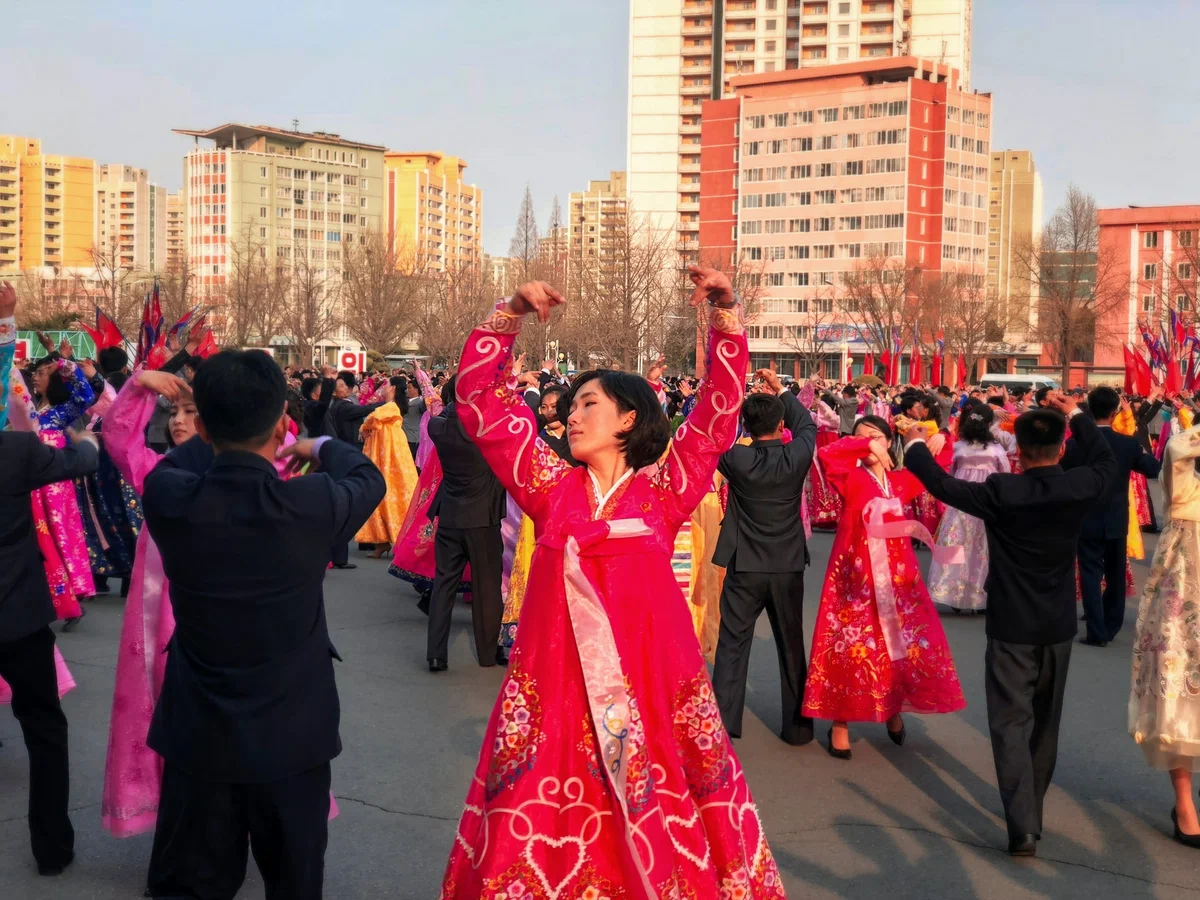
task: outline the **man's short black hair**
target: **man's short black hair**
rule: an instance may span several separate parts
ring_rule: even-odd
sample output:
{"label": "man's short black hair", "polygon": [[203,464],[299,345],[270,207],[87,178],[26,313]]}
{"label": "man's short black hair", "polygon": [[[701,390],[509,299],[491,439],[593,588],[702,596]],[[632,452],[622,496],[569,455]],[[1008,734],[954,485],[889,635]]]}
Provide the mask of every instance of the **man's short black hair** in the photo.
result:
{"label": "man's short black hair", "polygon": [[1014,430],[1018,445],[1023,455],[1031,461],[1038,463],[1051,463],[1057,461],[1066,434],[1067,424],[1066,418],[1055,409],[1035,409],[1024,413],[1016,419]]}
{"label": "man's short black hair", "polygon": [[1040,407],[1045,403],[1046,399],[1053,389],[1045,386],[1036,390],[1034,395],[1036,404]]}
{"label": "man's short black hair", "polygon": [[123,348],[114,346],[101,349],[97,355],[96,362],[101,374],[106,376],[120,371],[128,365],[128,354]]}
{"label": "man's short black hair", "polygon": [[567,394],[559,400],[559,409],[569,412],[576,396],[583,386],[592,381],[597,381],[604,394],[614,401],[622,414],[633,410],[636,414],[633,427],[618,436],[618,446],[625,456],[627,465],[636,470],[656,462],[666,450],[671,436],[670,423],[661,407],[656,393],[642,376],[618,370],[592,370],[577,377]]}
{"label": "man's short black hair", "polygon": [[844,396],[851,397],[855,397],[857,394],[857,389],[855,385],[851,384],[844,387],[842,392]]}
{"label": "man's short black hair", "polygon": [[1000,396],[992,396],[987,399],[987,403],[992,406],[1002,408],[1004,405],[1004,398]]}
{"label": "man's short black hair", "polygon": [[193,390],[197,411],[213,444],[219,446],[243,445],[253,448],[261,447],[268,439],[284,411],[287,387],[283,372],[271,357],[261,350],[224,350],[209,358],[196,374],[193,384]]}
{"label": "man's short black hair", "polygon": [[1101,386],[1094,389],[1089,393],[1087,403],[1093,417],[1097,420],[1107,420],[1112,418],[1116,413],[1120,405],[1120,396],[1115,389],[1105,386]]}
{"label": "man's short black hair", "polygon": [[742,424],[749,435],[755,439],[773,437],[783,419],[784,407],[782,402],[777,396],[761,393],[753,393],[746,397],[741,410]]}
{"label": "man's short black hair", "polygon": [[342,381],[352,390],[357,386],[357,378],[355,374],[347,370],[338,371],[337,378]]}
{"label": "man's short black hair", "polygon": [[302,397],[306,400],[314,400],[313,393],[321,384],[321,379],[314,377],[305,377],[301,384],[301,391]]}
{"label": "man's short black hair", "polygon": [[941,385],[936,388],[937,393],[944,397],[948,398],[951,397],[951,390],[946,385]]}

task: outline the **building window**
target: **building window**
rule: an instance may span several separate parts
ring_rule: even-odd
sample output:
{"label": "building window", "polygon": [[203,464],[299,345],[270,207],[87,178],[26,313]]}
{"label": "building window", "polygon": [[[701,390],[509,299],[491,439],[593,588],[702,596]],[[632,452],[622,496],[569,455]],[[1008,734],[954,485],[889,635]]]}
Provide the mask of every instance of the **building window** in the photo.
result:
{"label": "building window", "polygon": [[849,48],[844,46],[838,48],[837,55],[837,59],[849,59]]}
{"label": "building window", "polygon": [[1148,264],[1145,264],[1143,268],[1143,276],[1144,280],[1155,280],[1158,274],[1157,269],[1158,269],[1157,264],[1152,263]]}
{"label": "building window", "polygon": [[1178,265],[1178,278],[1181,280],[1190,280],[1193,276],[1193,271],[1191,263],[1183,263]]}
{"label": "building window", "polygon": [[1142,299],[1142,312],[1153,312],[1154,308],[1154,295],[1144,295]]}
{"label": "building window", "polygon": [[1176,310],[1182,312],[1187,311],[1189,307],[1189,301],[1187,295],[1181,294],[1176,296]]}
{"label": "building window", "polygon": [[850,28],[849,24],[838,24],[838,37],[848,37],[850,32]]}
{"label": "building window", "polygon": [[267,177],[267,167],[263,166],[264,167],[260,167],[260,177]]}
{"label": "building window", "polygon": [[267,218],[267,207],[260,207],[260,218]]}
{"label": "building window", "polygon": [[927,191],[922,189],[920,197],[920,204],[922,208],[927,207]]}
{"label": "building window", "polygon": [[260,238],[267,238],[267,227],[260,227]]}
{"label": "building window", "polygon": [[838,5],[838,15],[850,15],[851,4],[847,2],[840,2]]}
{"label": "building window", "polygon": [[1159,233],[1155,231],[1144,233],[1144,247],[1147,249],[1156,249],[1159,244]]}
{"label": "building window", "polygon": [[1181,231],[1176,233],[1179,246],[1189,248],[1194,246],[1196,233],[1195,231]]}

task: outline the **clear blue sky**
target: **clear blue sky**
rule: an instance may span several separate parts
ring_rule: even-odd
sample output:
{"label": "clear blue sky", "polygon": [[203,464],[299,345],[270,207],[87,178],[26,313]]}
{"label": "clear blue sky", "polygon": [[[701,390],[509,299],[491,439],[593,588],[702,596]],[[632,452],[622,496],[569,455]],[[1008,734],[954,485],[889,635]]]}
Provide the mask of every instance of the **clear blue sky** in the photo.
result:
{"label": "clear blue sky", "polygon": [[[0,35],[0,63],[11,78],[0,113],[0,132],[42,137],[46,151],[147,167],[153,180],[176,190],[189,139],[171,134],[172,127],[199,128],[235,121],[287,127],[295,116],[304,130],[321,129],[399,149],[439,149],[467,159],[468,177],[484,190],[485,249],[505,255],[525,183],[529,182],[543,228],[555,193],[562,197],[625,165],[628,33],[626,0],[466,0],[266,4],[259,0],[103,3],[68,0],[46,4],[13,0]],[[1032,150],[1045,182],[1047,215],[1072,181],[1094,194],[1102,205],[1200,202],[1200,82],[1196,77],[1195,36],[1200,33],[1200,2],[1191,0],[975,0],[974,88],[995,94],[995,146]]]}

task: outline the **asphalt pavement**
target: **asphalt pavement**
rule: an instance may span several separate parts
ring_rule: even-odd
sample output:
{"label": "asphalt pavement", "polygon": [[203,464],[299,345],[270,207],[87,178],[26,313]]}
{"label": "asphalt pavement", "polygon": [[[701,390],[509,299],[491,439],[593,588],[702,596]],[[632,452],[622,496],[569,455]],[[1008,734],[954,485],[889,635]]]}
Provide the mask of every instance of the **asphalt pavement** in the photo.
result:
{"label": "asphalt pavement", "polygon": [[[797,749],[780,742],[776,656],[765,615],[756,632],[744,735],[736,744],[791,898],[1157,898],[1200,897],[1200,854],[1172,841],[1169,813],[1173,802],[1166,775],[1148,769],[1126,730],[1131,638],[1137,605],[1131,601],[1123,633],[1105,650],[1077,644],[1071,661],[1058,766],[1047,801],[1044,837],[1036,860],[1012,860],[1005,852],[1005,831],[988,742],[982,679],[983,617],[942,615],[969,706],[961,714],[907,717],[909,740],[900,748],[888,741],[882,725],[852,727],[853,761],[832,760],[819,742]],[[469,608],[456,609],[448,673],[429,674],[424,660],[425,624],[411,587],[386,575],[386,562],[355,553],[356,571],[331,571],[326,580],[328,616],[335,643],[346,661],[337,667],[344,752],[333,764],[333,787],[341,812],[331,825],[326,863],[327,898],[435,898],[502,670],[478,668],[473,658]],[[151,842],[149,835],[117,842],[100,829],[101,789],[122,601],[114,595],[95,599],[77,630],[58,639],[79,686],[63,700],[70,723],[73,819],[77,834],[77,861],[59,878],[38,878],[29,852],[26,826],[27,760],[15,719],[0,710],[0,899],[119,900],[141,897]],[[813,567],[806,578],[806,619],[810,636],[831,537],[819,534],[812,542]],[[262,898],[261,882],[252,863],[241,898]],[[1133,564],[1140,586],[1149,561]],[[817,723],[821,743],[828,725]]]}

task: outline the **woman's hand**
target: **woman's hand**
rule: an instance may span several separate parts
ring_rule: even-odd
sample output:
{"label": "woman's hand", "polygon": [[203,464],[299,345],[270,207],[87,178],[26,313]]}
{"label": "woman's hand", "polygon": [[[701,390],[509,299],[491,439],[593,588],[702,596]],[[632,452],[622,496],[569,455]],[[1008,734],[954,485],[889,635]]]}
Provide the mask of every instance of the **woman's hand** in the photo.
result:
{"label": "woman's hand", "polygon": [[82,359],[78,364],[86,379],[90,380],[92,378],[96,375],[96,368],[92,360],[88,359]]}
{"label": "woman's hand", "polygon": [[522,285],[510,298],[508,306],[510,312],[515,315],[522,316],[529,313],[535,313],[542,324],[548,321],[553,308],[566,302],[560,293],[548,284],[539,280]]}
{"label": "woman's hand", "polygon": [[736,305],[736,299],[729,277],[719,270],[700,266],[689,266],[689,276],[695,286],[690,302],[691,307],[696,307],[706,300],[710,305],[722,308],[731,308]]}
{"label": "woman's hand", "polygon": [[941,453],[944,448],[946,443],[946,436],[940,432],[928,438],[926,442],[929,452],[935,457]]}
{"label": "woman's hand", "polygon": [[191,395],[191,389],[186,383],[172,374],[163,372],[143,369],[136,376],[138,384],[147,389],[155,392],[172,402],[178,402],[181,398],[190,399]]}
{"label": "woman's hand", "polygon": [[880,436],[871,439],[870,446],[870,455],[872,460],[886,471],[890,471],[893,467],[892,460],[889,451],[888,442],[885,437]]}
{"label": "woman's hand", "polygon": [[648,368],[646,378],[652,383],[658,383],[661,379],[667,367],[665,355],[660,355],[656,361]]}
{"label": "woman's hand", "polygon": [[0,318],[6,318],[14,316],[17,304],[17,295],[15,289],[9,281],[4,281],[0,283]]}

